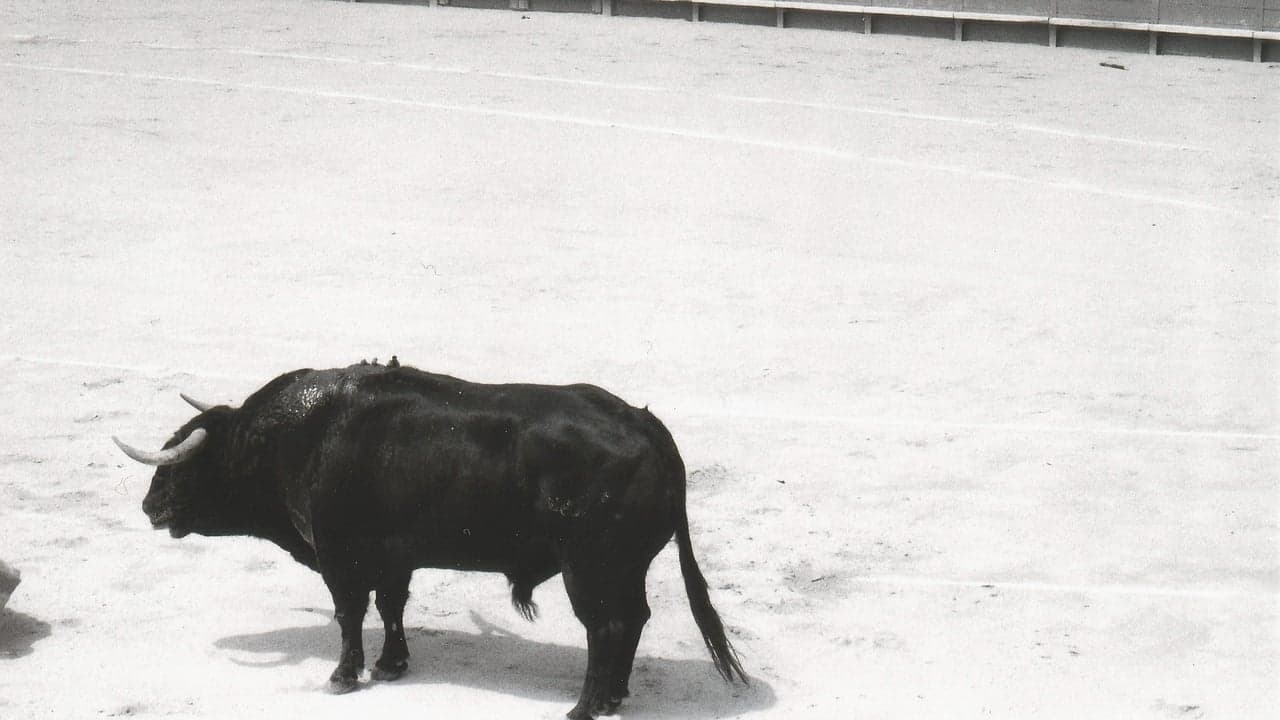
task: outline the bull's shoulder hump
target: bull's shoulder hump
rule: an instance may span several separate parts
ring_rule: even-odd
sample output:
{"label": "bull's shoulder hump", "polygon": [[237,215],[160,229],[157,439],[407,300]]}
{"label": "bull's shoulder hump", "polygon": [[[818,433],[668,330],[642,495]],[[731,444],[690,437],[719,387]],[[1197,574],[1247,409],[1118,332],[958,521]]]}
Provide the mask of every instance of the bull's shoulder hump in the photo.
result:
{"label": "bull's shoulder hump", "polygon": [[472,382],[448,375],[422,371],[408,366],[394,369],[363,373],[357,377],[357,385],[360,391],[375,395],[406,393],[480,407],[505,408],[518,411],[523,409],[534,415],[545,410],[561,410],[577,407],[590,407],[614,411],[633,409],[618,397],[597,386],[588,384],[556,385],[524,383],[506,383],[496,384]]}
{"label": "bull's shoulder hump", "polygon": [[353,394],[363,395],[366,400],[410,395],[426,399],[443,399],[453,396],[465,396],[482,386],[464,381],[451,376],[427,372],[408,367],[388,369],[383,368],[375,372],[359,372],[351,376],[349,388]]}
{"label": "bull's shoulder hump", "polygon": [[250,395],[241,405],[241,410],[250,410],[274,402],[282,393],[286,393],[303,378],[317,372],[309,368],[305,368],[281,374]]}

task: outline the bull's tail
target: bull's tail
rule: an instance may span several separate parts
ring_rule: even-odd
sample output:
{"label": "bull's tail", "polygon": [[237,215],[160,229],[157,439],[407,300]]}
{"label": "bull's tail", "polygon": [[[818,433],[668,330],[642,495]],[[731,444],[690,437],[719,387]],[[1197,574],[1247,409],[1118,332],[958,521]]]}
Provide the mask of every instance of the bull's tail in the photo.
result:
{"label": "bull's tail", "polygon": [[738,654],[726,636],[722,622],[711,603],[706,582],[693,554],[686,512],[681,507],[675,532],[678,547],[680,566],[692,612],[717,671],[726,681],[733,682],[735,677],[744,684],[750,684],[739,661]]}

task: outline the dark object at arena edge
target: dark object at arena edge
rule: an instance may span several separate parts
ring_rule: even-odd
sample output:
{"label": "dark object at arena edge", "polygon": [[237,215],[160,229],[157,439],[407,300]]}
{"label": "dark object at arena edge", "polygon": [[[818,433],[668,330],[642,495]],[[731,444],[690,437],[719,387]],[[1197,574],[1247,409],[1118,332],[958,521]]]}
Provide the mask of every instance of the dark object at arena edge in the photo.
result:
{"label": "dark object at arena edge", "polygon": [[0,611],[4,608],[8,600],[12,593],[20,583],[21,579],[21,573],[7,564],[2,560],[0,560]]}

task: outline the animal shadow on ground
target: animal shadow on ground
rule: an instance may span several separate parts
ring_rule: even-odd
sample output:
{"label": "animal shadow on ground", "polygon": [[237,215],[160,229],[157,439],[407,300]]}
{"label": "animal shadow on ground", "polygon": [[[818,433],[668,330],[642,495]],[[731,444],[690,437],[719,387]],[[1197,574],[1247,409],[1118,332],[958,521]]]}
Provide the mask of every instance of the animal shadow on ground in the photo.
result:
{"label": "animal shadow on ground", "polygon": [[[387,686],[437,683],[471,687],[542,701],[573,704],[580,690],[587,657],[585,647],[533,641],[491,623],[472,612],[478,633],[405,627],[411,656],[409,672]],[[637,656],[630,684],[632,694],[619,711],[621,715],[636,718],[683,718],[688,720],[734,716],[772,706],[776,702],[773,690],[764,680],[753,677],[749,686],[723,684],[709,660],[676,660],[642,655]],[[230,636],[214,642],[219,649],[263,654],[263,660],[232,661],[263,668],[298,664],[311,658],[336,660],[339,643],[338,627],[332,620],[329,624],[292,627],[255,634]],[[366,627],[364,634],[369,666],[376,659],[382,643],[382,630]]]}
{"label": "animal shadow on ground", "polygon": [[8,609],[0,610],[0,660],[22,657],[32,653],[34,644],[41,640],[50,636],[51,632],[50,624],[27,614]]}

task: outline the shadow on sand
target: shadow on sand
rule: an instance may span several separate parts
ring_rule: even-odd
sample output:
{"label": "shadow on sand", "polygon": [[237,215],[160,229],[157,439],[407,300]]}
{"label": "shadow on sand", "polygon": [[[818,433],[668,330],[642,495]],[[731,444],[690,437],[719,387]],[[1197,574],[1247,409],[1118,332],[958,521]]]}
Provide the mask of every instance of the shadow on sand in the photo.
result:
{"label": "shadow on sand", "polygon": [[[577,698],[586,664],[586,648],[528,640],[473,613],[477,633],[406,627],[411,658],[409,672],[393,684],[446,684],[466,686],[547,702],[563,702],[567,709]],[[709,718],[733,716],[770,707],[776,702],[773,689],[762,680],[753,678],[750,687],[722,683],[709,660],[674,660],[649,656],[637,656],[631,682],[632,697],[623,704],[619,714],[635,718]],[[291,665],[313,658],[336,660],[339,638],[338,626],[332,621],[327,625],[312,625],[223,638],[214,644],[221,649],[264,655],[262,661],[235,661],[264,668]],[[365,628],[365,647],[370,666],[381,648],[382,631]]]}
{"label": "shadow on sand", "polygon": [[22,657],[31,654],[35,643],[51,635],[51,628],[50,624],[27,614],[8,609],[0,610],[0,660]]}

